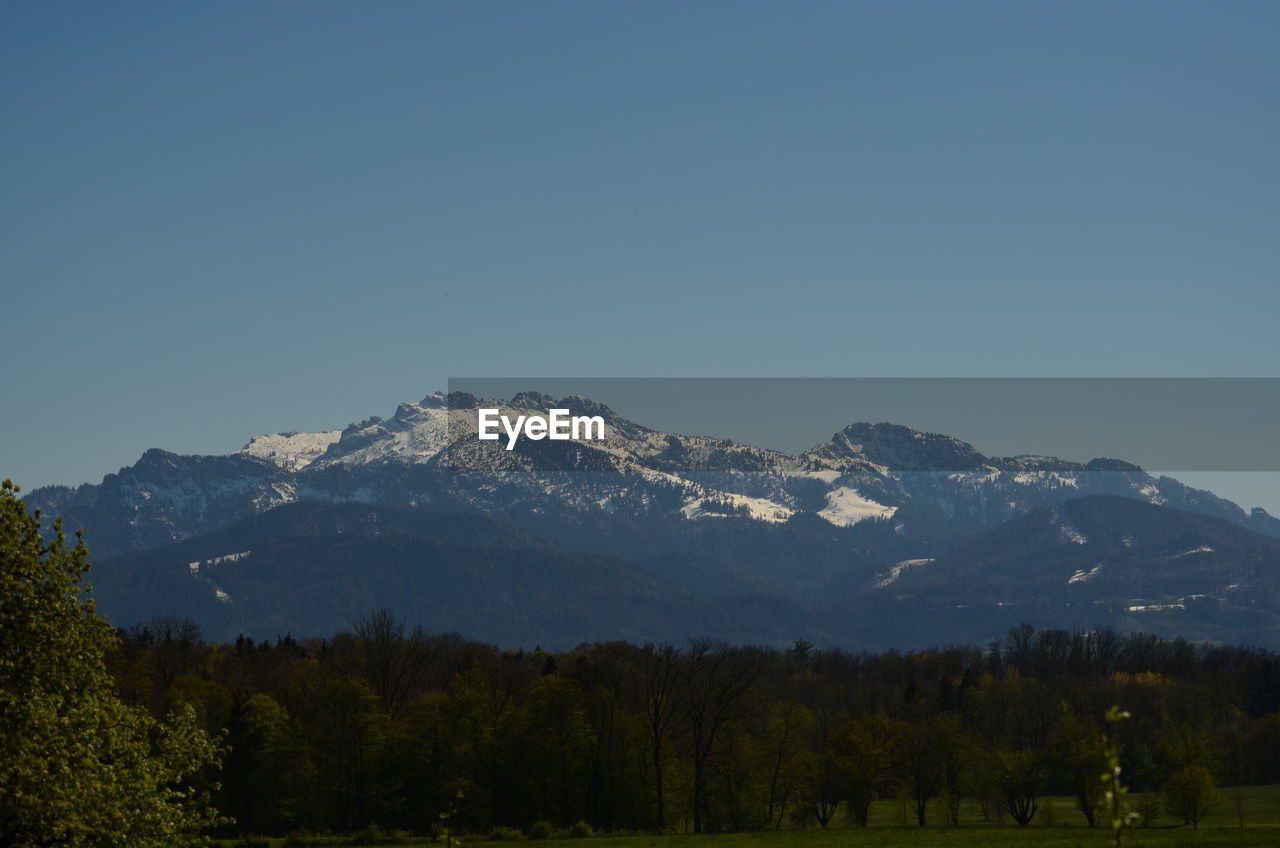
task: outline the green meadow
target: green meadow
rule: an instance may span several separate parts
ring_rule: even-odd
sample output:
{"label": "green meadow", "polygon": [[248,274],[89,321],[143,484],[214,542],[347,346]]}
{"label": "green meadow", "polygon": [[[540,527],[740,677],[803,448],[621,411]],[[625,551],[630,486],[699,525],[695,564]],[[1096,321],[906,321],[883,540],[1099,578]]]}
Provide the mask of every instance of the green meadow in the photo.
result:
{"label": "green meadow", "polygon": [[[1115,843],[1110,830],[1100,827],[1090,829],[1069,797],[1043,798],[1036,820],[1029,827],[1018,827],[1006,819],[984,819],[981,804],[969,798],[961,803],[959,826],[932,824],[924,828],[914,826],[913,811],[892,800],[873,803],[867,828],[849,827],[839,815],[828,829],[787,827],[777,830],[733,834],[606,835],[584,838],[522,839],[518,841],[544,848],[847,848],[851,846],[894,848],[945,848],[949,846],[989,846],[993,848],[1020,848],[1024,846],[1108,846]],[[1280,785],[1222,789],[1222,803],[1196,830],[1162,815],[1146,826],[1138,825],[1125,833],[1125,846],[1231,846],[1275,848],[1280,845]],[[310,845],[339,845],[361,848],[390,844],[445,845],[445,838],[414,837],[357,842],[350,837],[295,837],[291,839],[224,840],[216,843],[224,847],[285,848]],[[463,835],[454,842],[478,848],[510,848],[513,839],[491,840],[482,835]],[[1236,803],[1242,804],[1245,827],[1240,829]],[[1134,806],[1141,806],[1144,795],[1131,796]],[[934,821],[942,821],[943,811],[939,808],[933,816]]]}

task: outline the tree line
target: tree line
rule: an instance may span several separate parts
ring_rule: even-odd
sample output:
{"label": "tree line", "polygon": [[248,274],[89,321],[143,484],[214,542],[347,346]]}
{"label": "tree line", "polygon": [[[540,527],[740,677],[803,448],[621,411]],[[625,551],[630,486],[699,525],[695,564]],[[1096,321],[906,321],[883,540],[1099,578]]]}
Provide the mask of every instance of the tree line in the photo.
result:
{"label": "tree line", "polygon": [[[802,640],[784,650],[694,640],[684,644],[589,643],[565,652],[505,650],[450,634],[428,634],[380,610],[329,639],[207,643],[187,620],[159,619],[123,630],[107,662],[121,700],[161,716],[187,708],[224,747],[220,765],[202,776],[219,813],[231,820],[220,832],[280,835],[298,830],[350,832],[374,825],[426,834],[442,827],[474,833],[548,830],[552,828],[706,832],[806,826],[866,826],[872,801],[893,798],[916,824],[957,824],[961,798],[977,798],[985,818],[1028,825],[1047,794],[1071,796],[1091,827],[1097,819],[1108,755],[1105,715],[1117,703],[1134,716],[1114,731],[1127,784],[1136,791],[1161,791],[1166,821],[1196,824],[1220,797],[1215,787],[1280,783],[1280,656],[1261,649],[1207,646],[1111,631],[1070,632],[1021,626],[988,645],[873,654],[818,649]],[[1245,825],[1244,795],[1227,793],[1233,814]]]}

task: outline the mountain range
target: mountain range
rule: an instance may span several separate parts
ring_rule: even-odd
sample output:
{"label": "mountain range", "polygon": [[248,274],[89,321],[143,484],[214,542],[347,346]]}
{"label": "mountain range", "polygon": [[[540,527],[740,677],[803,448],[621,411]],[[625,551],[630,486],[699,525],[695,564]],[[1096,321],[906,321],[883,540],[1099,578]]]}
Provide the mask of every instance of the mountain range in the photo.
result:
{"label": "mountain range", "polygon": [[[1114,627],[1205,640],[1280,646],[1280,520],[1117,459],[1070,462],[1047,456],[989,457],[957,438],[890,424],[853,423],[803,453],[789,454],[718,438],[661,432],[630,421],[590,398],[522,392],[503,402],[437,393],[337,431],[260,435],[230,456],[185,456],[154,450],[97,484],[35,489],[26,501],[86,531],[99,607],[121,626],[159,615],[189,615],[213,638],[327,635],[382,607],[431,631],[455,631],[507,645],[560,647],[597,639],[653,640],[705,635],[741,642],[785,644],[797,639],[849,647],[910,647],[993,638],[1019,622],[1076,628]],[[475,410],[482,405],[516,416],[561,408],[606,419],[606,439],[574,442],[521,441],[515,450],[476,438]]]}

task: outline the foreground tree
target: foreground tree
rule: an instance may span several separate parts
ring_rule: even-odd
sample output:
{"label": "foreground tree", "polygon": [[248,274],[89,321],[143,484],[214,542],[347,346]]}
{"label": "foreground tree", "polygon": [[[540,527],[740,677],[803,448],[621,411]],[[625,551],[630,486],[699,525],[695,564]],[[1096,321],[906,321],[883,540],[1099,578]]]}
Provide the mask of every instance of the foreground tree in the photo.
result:
{"label": "foreground tree", "polygon": [[1165,784],[1164,791],[1166,807],[1170,814],[1197,828],[1199,823],[1216,809],[1222,800],[1217,790],[1211,774],[1204,766],[1192,765],[1184,768],[1173,774]]}
{"label": "foreground tree", "polygon": [[835,750],[840,762],[843,775],[842,787],[847,808],[857,827],[867,827],[871,803],[882,793],[890,789],[890,777],[897,763],[901,761],[904,741],[911,729],[908,723],[879,716],[869,716],[847,723],[836,742]]}
{"label": "foreground tree", "polygon": [[1089,827],[1095,827],[1097,811],[1103,806],[1104,785],[1098,778],[1107,771],[1106,739],[1100,731],[1087,726],[1068,710],[1063,709],[1058,727],[1053,733],[1050,740],[1049,761],[1057,782],[1056,789],[1072,796],[1078,808],[1085,817]]}
{"label": "foreground tree", "polygon": [[1018,825],[1024,827],[1029,825],[1039,806],[1038,798],[1042,791],[1043,771],[1040,755],[1035,751],[1013,751],[1002,749],[993,753],[990,758],[991,779],[1005,809]]}
{"label": "foreground tree", "polygon": [[216,822],[207,797],[188,783],[216,761],[216,749],[189,707],[160,723],[142,709],[126,706],[117,697],[104,660],[115,639],[110,626],[99,617],[82,581],[89,567],[82,539],[69,548],[58,521],[50,544],[42,536],[38,513],[29,515],[16,487],[6,479],[0,487],[0,752],[0,844],[15,846],[173,846],[199,843],[199,830]]}

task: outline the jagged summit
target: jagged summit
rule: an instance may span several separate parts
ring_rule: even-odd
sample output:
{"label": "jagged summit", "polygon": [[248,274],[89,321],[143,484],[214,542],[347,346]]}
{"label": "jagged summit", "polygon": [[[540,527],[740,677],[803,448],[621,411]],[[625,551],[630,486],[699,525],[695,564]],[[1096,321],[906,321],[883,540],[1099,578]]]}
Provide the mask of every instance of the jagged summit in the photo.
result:
{"label": "jagged summit", "polygon": [[522,391],[513,396],[508,403],[512,408],[521,409],[546,410],[556,405],[555,399],[549,395],[534,391]]}
{"label": "jagged summit", "polygon": [[949,436],[919,431],[898,424],[857,422],[846,427],[834,435],[830,441],[811,450],[810,455],[835,458],[860,457],[885,468],[901,471],[966,471],[981,468],[988,463],[988,458],[967,443]]}
{"label": "jagged summit", "polygon": [[570,395],[563,398],[558,402],[558,406],[570,409],[576,414],[599,415],[608,420],[618,420],[619,416],[607,405],[581,395]]}

